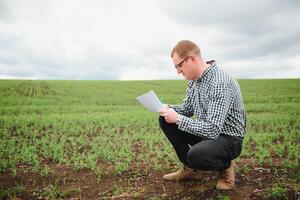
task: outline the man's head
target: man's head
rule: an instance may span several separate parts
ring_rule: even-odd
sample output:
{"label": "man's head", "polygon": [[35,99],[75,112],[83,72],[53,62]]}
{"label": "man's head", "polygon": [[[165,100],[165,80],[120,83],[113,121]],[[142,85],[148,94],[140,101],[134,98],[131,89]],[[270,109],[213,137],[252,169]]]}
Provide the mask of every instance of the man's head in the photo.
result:
{"label": "man's head", "polygon": [[199,48],[196,44],[191,41],[187,40],[183,40],[179,42],[178,42],[176,46],[172,49],[171,55],[172,59],[178,74],[182,73],[182,74],[186,79],[191,80],[197,80],[206,68],[206,64],[201,55],[201,52]]}
{"label": "man's head", "polygon": [[173,57],[175,53],[177,53],[179,57],[184,58],[182,57],[187,57],[190,53],[201,56],[201,53],[199,48],[194,42],[187,40],[180,40],[173,49],[171,53],[171,57]]}

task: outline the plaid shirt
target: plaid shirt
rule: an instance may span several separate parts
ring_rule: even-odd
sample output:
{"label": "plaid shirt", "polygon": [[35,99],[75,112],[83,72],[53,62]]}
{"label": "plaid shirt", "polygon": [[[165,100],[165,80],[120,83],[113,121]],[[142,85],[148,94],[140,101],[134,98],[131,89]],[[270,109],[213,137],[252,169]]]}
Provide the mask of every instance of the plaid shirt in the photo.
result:
{"label": "plaid shirt", "polygon": [[217,138],[219,134],[224,135],[237,136],[243,138],[246,130],[246,115],[243,104],[242,97],[238,83],[226,73],[219,68],[216,62],[212,60],[206,63],[211,64],[203,73],[198,80],[189,81],[188,87],[186,92],[186,96],[181,105],[171,105],[169,106],[181,115],[178,125],[178,129],[201,137],[213,139]]}

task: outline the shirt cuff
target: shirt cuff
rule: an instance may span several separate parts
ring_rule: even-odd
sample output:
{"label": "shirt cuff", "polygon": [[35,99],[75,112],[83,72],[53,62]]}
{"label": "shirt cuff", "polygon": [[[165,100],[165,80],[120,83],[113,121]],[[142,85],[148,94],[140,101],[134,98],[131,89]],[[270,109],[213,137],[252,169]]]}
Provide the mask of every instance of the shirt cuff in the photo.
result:
{"label": "shirt cuff", "polygon": [[178,125],[180,124],[182,117],[183,116],[179,114],[177,118],[175,123]]}

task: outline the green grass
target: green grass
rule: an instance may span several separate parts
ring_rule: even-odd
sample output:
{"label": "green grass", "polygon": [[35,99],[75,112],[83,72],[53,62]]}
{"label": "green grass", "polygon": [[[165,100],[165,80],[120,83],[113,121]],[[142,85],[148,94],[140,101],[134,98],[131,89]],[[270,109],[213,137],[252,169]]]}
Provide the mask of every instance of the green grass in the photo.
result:
{"label": "green grass", "polygon": [[268,189],[269,198],[270,196],[271,198],[276,200],[283,199],[289,199],[287,198],[285,192],[286,194],[285,188],[280,185],[281,184],[277,184],[272,187]]}
{"label": "green grass", "polygon": [[0,199],[13,199],[18,195],[26,191],[26,188],[24,186],[20,185],[17,184],[16,186],[7,190],[8,189],[4,189],[0,184]]}
{"label": "green grass", "polygon": [[[178,160],[171,146],[161,132],[158,126],[158,115],[147,111],[136,101],[136,97],[153,89],[163,101],[172,104],[179,104],[184,97],[187,81],[172,81],[40,81],[0,80],[0,172],[11,171],[14,175],[18,174],[16,168],[19,163],[28,164],[35,170],[47,177],[52,172],[40,165],[41,159],[49,159],[61,164],[71,165],[75,169],[88,168],[94,171],[101,182],[101,175],[105,172],[97,166],[99,162],[107,162],[115,166],[115,173],[119,174],[131,167],[142,165],[157,170],[164,170],[172,164],[178,164]],[[248,119],[247,130],[242,157],[253,157],[258,164],[273,164],[274,159],[281,159],[283,168],[288,172],[297,170],[299,163],[300,141],[300,80],[295,78],[290,80],[239,80],[243,96]],[[299,180],[299,176],[291,173],[291,178]]]}

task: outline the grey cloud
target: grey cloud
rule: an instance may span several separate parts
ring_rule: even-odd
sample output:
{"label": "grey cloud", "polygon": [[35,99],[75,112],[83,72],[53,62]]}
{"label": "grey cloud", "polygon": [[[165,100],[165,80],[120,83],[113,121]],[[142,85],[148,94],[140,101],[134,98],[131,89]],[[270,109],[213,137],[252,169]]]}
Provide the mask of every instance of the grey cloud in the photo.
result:
{"label": "grey cloud", "polygon": [[197,27],[200,33],[209,30],[214,30],[215,34],[215,41],[211,43],[224,49],[221,56],[227,59],[246,59],[274,55],[296,56],[300,51],[300,1],[292,0],[285,1],[277,0],[246,1],[230,0],[226,1],[210,0],[200,1],[193,0],[189,1],[172,1],[172,4],[166,1],[160,1],[160,7],[164,14],[174,21],[183,25],[188,29],[191,26]]}
{"label": "grey cloud", "polygon": [[118,79],[124,70],[130,66],[136,66],[136,63],[140,65],[143,61],[138,57],[134,59],[128,59],[133,56],[116,54],[112,52],[108,52],[96,45],[92,45],[81,52],[84,58],[83,59],[73,58],[68,58],[66,54],[63,50],[59,50],[60,46],[56,46],[57,52],[48,52],[37,53],[36,49],[32,47],[30,43],[23,38],[23,40],[19,40],[15,38],[11,38],[10,40],[0,40],[0,66],[3,66],[0,73],[3,75],[15,77],[39,77],[45,79]]}
{"label": "grey cloud", "polygon": [[[300,32],[300,20],[299,13],[300,1],[270,1],[266,0],[254,1],[195,1],[155,1],[160,9],[156,14],[142,21],[131,22],[138,18],[140,14],[127,19],[128,26],[123,24],[122,17],[129,11],[142,9],[146,6],[138,7],[126,11],[121,15],[117,15],[122,9],[124,5],[130,8],[136,3],[127,4],[115,1],[107,6],[117,14],[106,13],[104,3],[96,1],[85,3],[78,1],[67,3],[56,1],[47,2],[36,0],[21,3],[17,1],[0,0],[0,76],[23,77],[34,77],[44,79],[123,79],[127,77],[134,79],[143,79],[143,75],[150,78],[157,77],[163,78],[176,77],[176,71],[172,71],[172,63],[169,56],[171,49],[178,38],[187,37],[200,38],[204,40],[205,52],[209,58],[217,59],[227,69],[240,77],[254,77],[263,74],[270,74],[273,70],[280,71],[283,64],[291,59],[299,60],[300,44],[299,38]],[[283,69],[296,73],[295,64]],[[154,24],[158,24],[160,26],[148,25],[152,18],[156,20]],[[135,25],[146,23],[142,30]],[[64,10],[68,11],[68,15],[65,15]],[[97,15],[101,12],[106,15]],[[264,65],[261,69],[259,65]]]}
{"label": "grey cloud", "polygon": [[271,35],[267,37],[262,38],[258,38],[254,37],[251,41],[240,41],[235,43],[227,44],[227,46],[230,51],[224,51],[223,56],[227,59],[238,59],[242,60],[247,59],[256,59],[262,57],[272,56],[285,57],[295,56],[299,54],[300,50],[300,40],[299,36],[295,35],[289,35],[289,33],[285,33],[277,35]]}
{"label": "grey cloud", "polygon": [[[4,66],[9,66],[0,71],[1,73],[9,76],[34,77],[38,75],[39,77],[49,79],[73,79],[71,78],[80,79],[118,79],[121,75],[122,69],[117,69],[124,66],[125,61],[120,58],[116,56],[110,55],[101,55],[104,57],[98,58],[92,58],[88,61],[80,62],[76,63],[76,61],[71,63],[67,63],[63,60],[52,60],[42,59],[38,57],[30,57],[25,60],[18,58],[16,63],[8,62],[2,62],[3,58],[0,63]],[[11,67],[16,66],[18,67]]]}
{"label": "grey cloud", "polygon": [[9,19],[10,15],[10,9],[6,2],[7,1],[1,0],[0,3],[0,21],[4,21]]}
{"label": "grey cloud", "polygon": [[[171,18],[179,22],[198,26],[215,25],[221,26],[224,28],[241,30],[245,33],[251,35],[259,33],[259,34],[263,34],[283,26],[290,26],[290,23],[298,21],[297,16],[299,16],[300,7],[300,1],[294,0],[289,0],[285,1],[277,0],[246,1],[230,0],[226,1],[212,0],[204,0],[200,1],[196,0],[192,0],[188,1],[172,1],[172,5],[167,1],[160,1],[160,7],[165,14]],[[287,22],[282,24],[277,22]]]}

